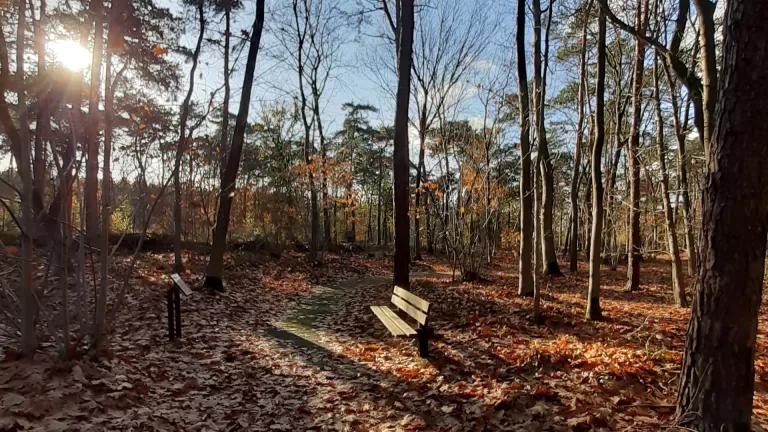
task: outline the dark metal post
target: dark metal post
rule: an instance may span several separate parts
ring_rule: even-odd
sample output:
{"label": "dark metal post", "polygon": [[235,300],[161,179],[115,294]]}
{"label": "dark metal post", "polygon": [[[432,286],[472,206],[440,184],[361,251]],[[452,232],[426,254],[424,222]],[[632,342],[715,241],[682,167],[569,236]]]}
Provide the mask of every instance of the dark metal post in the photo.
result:
{"label": "dark metal post", "polygon": [[181,338],[181,318],[180,295],[180,291],[178,287],[174,286],[173,290],[174,296],[175,315],[176,335],[177,338]]}
{"label": "dark metal post", "polygon": [[170,341],[173,341],[175,336],[174,327],[174,307],[173,303],[174,297],[173,292],[173,288],[169,288],[167,292],[167,303],[168,325],[168,332]]}

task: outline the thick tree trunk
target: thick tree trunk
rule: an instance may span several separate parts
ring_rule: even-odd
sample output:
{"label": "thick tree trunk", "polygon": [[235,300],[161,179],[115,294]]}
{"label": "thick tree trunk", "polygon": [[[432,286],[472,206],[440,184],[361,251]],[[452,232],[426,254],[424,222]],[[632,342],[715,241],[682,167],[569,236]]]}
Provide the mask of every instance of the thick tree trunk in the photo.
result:
{"label": "thick tree trunk", "polygon": [[571,215],[570,228],[567,242],[568,246],[569,268],[571,272],[575,273],[578,269],[578,234],[579,226],[578,197],[580,178],[581,150],[583,138],[584,116],[584,99],[586,80],[586,57],[587,45],[586,43],[587,31],[592,3],[590,0],[587,4],[582,32],[582,44],[580,58],[579,87],[578,93],[577,106],[578,119],[577,120],[577,133],[574,154],[574,164],[571,182],[570,199],[570,211]]}
{"label": "thick tree trunk", "polygon": [[179,132],[179,136],[176,149],[173,176],[174,188],[174,272],[181,272],[184,268],[181,252],[182,252],[181,238],[182,228],[181,186],[180,181],[181,162],[185,152],[188,138],[187,133],[187,123],[189,115],[191,98],[194,91],[195,75],[197,68],[205,30],[204,0],[198,0],[197,8],[199,24],[200,28],[196,45],[192,58],[192,65],[189,76],[189,87],[181,108]]}
{"label": "thick tree trunk", "polygon": [[602,259],[600,251],[601,246],[603,207],[603,193],[601,161],[605,133],[604,113],[606,51],[606,19],[604,11],[601,9],[598,22],[597,61],[597,75],[595,113],[595,138],[592,150],[591,165],[592,187],[592,226],[590,250],[588,295],[586,311],[586,319],[591,320],[603,320],[600,304],[600,289],[601,271],[600,267]]}
{"label": "thick tree trunk", "polygon": [[[635,52],[633,73],[632,116],[630,139],[627,153],[630,171],[630,219],[629,250],[626,291],[634,291],[639,289],[640,277],[641,243],[640,222],[640,162],[638,156],[640,141],[640,132],[642,113],[641,95],[643,83],[645,52],[645,42],[640,38],[635,38]],[[648,18],[648,0],[638,0],[635,16],[635,27],[641,35],[645,35]]]}
{"label": "thick tree trunk", "polygon": [[673,298],[677,307],[687,307],[687,301],[683,276],[682,263],[680,258],[676,227],[673,214],[673,209],[670,201],[669,190],[669,177],[666,164],[666,147],[664,139],[664,126],[661,105],[661,98],[659,93],[658,74],[658,62],[657,57],[654,57],[654,74],[653,79],[654,83],[656,130],[656,139],[659,168],[661,172],[661,186],[666,226],[668,244],[672,265]]}
{"label": "thick tree trunk", "polygon": [[520,230],[519,279],[518,295],[525,296],[534,296],[534,280],[532,264],[533,240],[531,165],[530,132],[530,116],[528,82],[525,52],[525,22],[526,0],[518,0],[517,5],[516,47],[517,75],[520,111],[520,147],[521,157],[520,200],[521,204],[520,217]]}
{"label": "thick tree trunk", "polygon": [[223,291],[222,277],[224,256],[231,209],[245,136],[245,130],[247,126],[256,62],[260,44],[264,21],[264,0],[256,0],[256,14],[251,36],[238,112],[234,130],[231,148],[219,195],[219,205],[210,259],[206,271],[204,286],[214,290]]}
{"label": "thick tree trunk", "polygon": [[414,27],[414,0],[401,0],[397,31],[398,49],[398,84],[396,98],[395,135],[393,161],[394,185],[395,252],[394,263],[394,285],[409,287],[409,263],[410,259],[409,240],[409,157],[408,134],[408,114],[410,94],[413,39]]}
{"label": "thick tree trunk", "polygon": [[92,245],[99,234],[98,229],[99,206],[98,208],[99,140],[98,134],[100,118],[99,107],[101,80],[101,75],[103,44],[103,22],[104,16],[102,0],[96,0],[91,3],[91,11],[94,15],[94,45],[92,57],[88,114],[87,140],[86,145],[87,154],[85,188],[86,226],[89,240]]}
{"label": "thick tree trunk", "polygon": [[715,118],[715,127],[708,160],[708,171],[702,206],[701,265],[699,270],[697,292],[688,329],[677,404],[678,425],[702,432],[726,432],[747,431],[751,429],[758,313],[761,302],[768,228],[768,124],[768,106],[765,102],[768,98],[768,59],[765,55],[768,38],[768,3],[755,0],[730,0],[726,6],[724,23],[723,56],[719,86],[722,90]]}

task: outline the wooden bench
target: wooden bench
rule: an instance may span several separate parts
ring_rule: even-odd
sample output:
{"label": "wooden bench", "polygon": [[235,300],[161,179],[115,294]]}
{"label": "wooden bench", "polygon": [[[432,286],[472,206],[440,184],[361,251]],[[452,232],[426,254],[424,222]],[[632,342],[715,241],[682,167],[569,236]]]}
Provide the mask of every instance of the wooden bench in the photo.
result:
{"label": "wooden bench", "polygon": [[[371,309],[376,316],[395,337],[416,337],[419,341],[419,355],[423,358],[428,358],[429,340],[433,333],[432,329],[428,325],[430,303],[423,299],[400,287],[395,285],[391,301],[396,307],[394,310],[386,306],[371,306]],[[413,322],[416,324],[410,324],[403,319],[403,316]]]}

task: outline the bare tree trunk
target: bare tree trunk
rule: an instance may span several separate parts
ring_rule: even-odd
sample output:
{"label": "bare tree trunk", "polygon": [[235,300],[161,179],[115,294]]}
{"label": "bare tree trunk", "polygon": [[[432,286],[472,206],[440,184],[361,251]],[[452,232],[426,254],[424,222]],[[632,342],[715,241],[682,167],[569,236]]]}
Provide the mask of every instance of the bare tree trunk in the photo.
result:
{"label": "bare tree trunk", "polygon": [[601,254],[602,221],[603,213],[603,191],[601,165],[605,126],[604,119],[605,77],[606,53],[606,19],[604,11],[601,9],[598,22],[596,98],[595,111],[595,138],[592,150],[591,165],[592,187],[592,226],[590,250],[588,295],[586,311],[586,319],[594,321],[603,319],[600,303],[600,267],[602,259]]}
{"label": "bare tree trunk", "polygon": [[[533,272],[533,283],[534,287],[533,300],[533,322],[540,323],[542,319],[541,314],[540,301],[541,279],[539,276],[540,260],[545,257],[541,252],[543,244],[540,238],[544,234],[541,225],[542,219],[541,214],[542,194],[543,196],[542,185],[542,180],[543,170],[539,169],[534,169],[534,188],[533,192],[534,206],[533,230],[534,234]],[[544,162],[537,157],[535,164],[539,165]]]}
{"label": "bare tree trunk", "polygon": [[[420,220],[422,215],[421,210],[421,198],[423,185],[422,182],[423,172],[425,168],[424,163],[426,144],[426,108],[422,108],[419,123],[419,156],[416,175],[416,185],[414,209],[415,216],[414,219],[414,260],[421,260],[421,249]],[[424,104],[426,106],[426,95]]]}
{"label": "bare tree trunk", "polygon": [[672,110],[676,141],[677,141],[677,172],[682,204],[685,233],[686,246],[688,258],[688,275],[693,277],[696,273],[698,253],[695,247],[690,199],[690,193],[687,169],[686,141],[685,132],[687,128],[688,118],[688,106],[685,107],[685,119],[681,125],[679,111],[677,86],[672,78],[666,63],[662,63],[663,70],[670,89],[670,99]]}
{"label": "bare tree trunk", "polygon": [[113,102],[114,96],[112,82],[112,57],[108,47],[106,58],[105,73],[105,108],[104,112],[105,122],[104,154],[101,199],[101,228],[100,281],[99,290],[97,296],[93,340],[94,351],[98,354],[103,346],[106,317],[106,306],[108,290],[109,237],[111,217],[110,199],[111,189],[111,146],[113,135],[112,122],[114,114]]}
{"label": "bare tree trunk", "polygon": [[[35,193],[41,197],[45,196],[47,177],[46,162],[47,164],[45,141],[50,135],[50,109],[48,103],[41,103],[37,111],[36,128],[34,148],[34,173]],[[45,33],[46,11],[46,0],[39,0],[40,4],[39,13],[38,17],[35,21],[34,33],[35,37],[35,44],[37,51],[38,75],[44,76],[46,68],[46,37]],[[34,209],[36,213],[43,209]]]}
{"label": "bare tree trunk", "polygon": [[[545,125],[544,114],[546,87],[546,71],[542,72],[541,33],[541,12],[540,0],[533,0],[533,17],[534,21],[533,42],[534,94],[536,129],[538,148],[538,155],[541,159],[540,168],[543,172],[542,205],[541,226],[542,234],[540,239],[543,243],[542,251],[545,255],[542,264],[545,268],[545,274],[552,275],[561,275],[554,244],[553,221],[554,191],[554,178],[553,167],[549,152]],[[547,63],[549,43],[547,38],[543,62]],[[550,3],[549,11],[550,21],[552,10]]]}
{"label": "bare tree trunk", "polygon": [[654,56],[654,85],[655,107],[656,124],[657,132],[656,137],[659,166],[661,173],[661,182],[662,196],[666,223],[669,251],[672,263],[672,271],[673,293],[675,304],[679,307],[687,307],[687,300],[685,292],[685,286],[682,273],[682,265],[680,257],[675,221],[669,195],[669,177],[666,164],[666,147],[664,139],[664,126],[661,105],[661,98],[659,93],[658,72],[658,58]]}
{"label": "bare tree trunk", "polygon": [[394,285],[409,287],[409,263],[410,259],[409,240],[409,179],[408,116],[410,94],[412,57],[414,25],[414,0],[401,0],[397,26],[398,56],[398,83],[396,99],[395,134],[393,162],[394,184],[395,247],[394,268]]}
{"label": "bare tree trunk", "polygon": [[87,140],[86,144],[87,154],[85,188],[86,228],[91,245],[98,236],[98,224],[99,210],[98,206],[99,140],[98,134],[100,118],[99,109],[103,44],[103,25],[104,13],[102,0],[95,0],[90,4],[91,11],[94,15],[94,44],[91,67],[88,122],[87,129]]}
{"label": "bare tree trunk", "polygon": [[521,206],[520,215],[520,229],[519,283],[518,295],[525,296],[534,296],[534,279],[532,265],[533,241],[532,210],[531,160],[530,137],[530,116],[528,82],[525,53],[525,0],[518,0],[517,5],[516,47],[517,69],[517,75],[520,111],[520,142],[521,162],[520,195]]}
{"label": "bare tree trunk", "polygon": [[231,89],[230,80],[230,75],[229,64],[230,66],[231,15],[232,3],[229,1],[224,1],[222,4],[224,8],[225,18],[224,51],[224,62],[223,66],[224,77],[224,94],[221,111],[222,111],[221,135],[220,140],[220,176],[223,180],[223,176],[229,151],[229,110]]}
{"label": "bare tree trunk", "polygon": [[[20,140],[20,159],[18,168],[22,181],[21,209],[22,217],[21,224],[22,230],[21,283],[18,295],[21,306],[21,352],[26,357],[33,357],[38,346],[36,331],[37,302],[35,296],[35,287],[33,269],[33,242],[32,233],[34,229],[33,200],[33,185],[30,144],[28,110],[26,96],[24,59],[25,43],[26,13],[26,3],[20,0],[17,33],[16,74],[19,86],[17,94],[19,127],[18,132]],[[8,68],[8,62],[4,60],[3,70]]]}
{"label": "bare tree trunk", "polygon": [[702,205],[701,263],[698,276],[697,290],[687,334],[677,404],[677,424],[701,432],[734,432],[751,430],[758,316],[761,303],[768,231],[768,136],[768,105],[764,104],[768,96],[768,59],[765,55],[765,44],[768,39],[768,3],[751,0],[730,0],[725,7],[723,53],[719,86],[722,90],[716,113]]}
{"label": "bare tree trunk", "polygon": [[580,180],[581,148],[583,143],[584,115],[584,98],[586,82],[586,58],[587,46],[586,42],[587,32],[592,3],[591,0],[587,2],[582,33],[582,44],[580,58],[579,87],[577,101],[578,107],[577,132],[574,155],[574,163],[570,194],[570,209],[571,215],[568,248],[569,264],[570,271],[574,273],[578,271],[578,233],[579,227],[578,196]]}
{"label": "bare tree trunk", "polygon": [[699,25],[699,42],[702,49],[701,57],[702,79],[703,88],[702,95],[703,121],[703,136],[705,156],[708,155],[715,126],[715,113],[718,95],[718,85],[716,60],[715,25],[714,18],[715,4],[708,0],[693,0],[697,13]]}
{"label": "bare tree trunk", "polygon": [[180,171],[181,162],[185,152],[188,138],[187,133],[187,123],[189,115],[189,107],[194,89],[195,77],[206,25],[204,13],[204,0],[198,0],[197,10],[200,28],[196,45],[192,58],[192,65],[189,76],[189,87],[181,108],[179,132],[179,136],[176,148],[175,161],[173,174],[174,190],[174,272],[181,272],[184,268],[181,252],[182,250],[181,240],[182,228],[182,219]]}
{"label": "bare tree trunk", "polygon": [[[633,79],[632,110],[633,114],[631,126],[630,141],[627,154],[630,168],[630,218],[629,251],[627,274],[627,283],[626,290],[631,292],[639,289],[640,277],[641,244],[640,221],[640,162],[638,156],[640,141],[640,132],[642,112],[641,95],[643,83],[645,52],[645,42],[640,38],[635,38],[635,53]],[[641,35],[645,35],[648,18],[648,0],[638,0],[635,16],[635,25]]]}
{"label": "bare tree trunk", "polygon": [[256,14],[251,35],[249,48],[238,112],[234,130],[231,148],[219,194],[219,205],[210,259],[206,271],[204,286],[217,291],[223,291],[223,281],[222,283],[224,253],[226,249],[227,233],[230,220],[230,215],[243,146],[245,138],[245,130],[247,125],[257,57],[259,50],[264,21],[264,0],[256,0]]}
{"label": "bare tree trunk", "polygon": [[297,70],[299,89],[300,110],[302,122],[304,127],[304,159],[307,171],[307,176],[310,192],[310,218],[311,228],[308,261],[314,264],[317,260],[317,256],[319,241],[319,222],[318,199],[315,183],[313,162],[314,146],[311,139],[311,129],[316,117],[313,110],[313,118],[309,119],[307,115],[308,102],[305,90],[305,67],[304,48],[307,35],[311,31],[309,21],[310,9],[305,10],[305,17],[300,17],[298,0],[293,0],[293,12],[296,35],[298,44],[297,49]]}

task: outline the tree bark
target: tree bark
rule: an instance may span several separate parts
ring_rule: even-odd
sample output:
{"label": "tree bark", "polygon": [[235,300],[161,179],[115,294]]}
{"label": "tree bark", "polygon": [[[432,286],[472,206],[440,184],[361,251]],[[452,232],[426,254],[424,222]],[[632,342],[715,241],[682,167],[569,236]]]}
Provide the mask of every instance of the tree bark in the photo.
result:
{"label": "tree bark", "polygon": [[768,146],[764,145],[768,137],[768,105],[764,104],[768,96],[768,59],[765,55],[768,38],[768,4],[755,0],[730,0],[726,6],[724,22],[723,56],[719,86],[721,91],[716,113],[702,205],[701,264],[698,275],[697,294],[694,302],[686,340],[677,405],[678,425],[702,432],[733,432],[751,430],[758,312],[761,303],[768,229]]}
{"label": "tree bark", "polygon": [[586,311],[586,319],[594,321],[603,319],[600,305],[601,255],[601,246],[603,207],[603,193],[601,161],[605,133],[604,112],[606,48],[606,21],[605,12],[601,9],[598,22],[597,63],[596,99],[595,108],[595,138],[592,150],[591,165],[592,189],[592,227],[590,249],[588,297]]}
{"label": "tree bark", "polygon": [[520,200],[521,204],[520,217],[520,230],[519,279],[518,295],[531,297],[534,293],[534,286],[532,262],[533,244],[531,167],[530,130],[530,116],[528,82],[525,52],[525,16],[526,4],[525,0],[517,0],[516,54],[517,62],[518,100],[520,108],[520,147],[521,157]]}
{"label": "tree bark", "polygon": [[394,285],[408,288],[409,284],[409,263],[410,259],[409,240],[409,169],[408,116],[411,82],[411,75],[414,23],[414,0],[401,0],[397,26],[398,54],[398,84],[396,98],[395,133],[393,161],[394,183],[395,250],[394,265]]}

